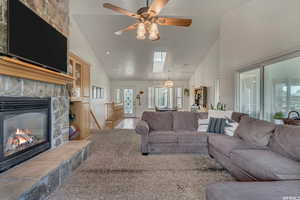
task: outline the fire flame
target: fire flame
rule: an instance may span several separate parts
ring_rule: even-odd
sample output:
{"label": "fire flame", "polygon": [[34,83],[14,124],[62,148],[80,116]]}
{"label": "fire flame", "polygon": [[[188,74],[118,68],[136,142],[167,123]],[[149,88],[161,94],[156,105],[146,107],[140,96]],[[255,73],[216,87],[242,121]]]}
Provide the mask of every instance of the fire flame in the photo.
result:
{"label": "fire flame", "polygon": [[14,143],[16,142],[19,146],[20,145],[27,143],[32,143],[33,141],[31,137],[29,136],[28,135],[32,133],[30,130],[17,129],[16,133],[14,134],[16,135],[14,139],[15,140]]}

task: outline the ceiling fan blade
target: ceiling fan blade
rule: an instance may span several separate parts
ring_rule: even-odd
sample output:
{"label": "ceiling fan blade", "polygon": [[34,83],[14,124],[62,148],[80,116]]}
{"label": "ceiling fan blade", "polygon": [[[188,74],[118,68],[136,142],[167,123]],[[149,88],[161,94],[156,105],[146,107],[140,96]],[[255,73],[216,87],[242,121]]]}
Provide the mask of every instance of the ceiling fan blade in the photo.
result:
{"label": "ceiling fan blade", "polygon": [[167,18],[161,17],[157,19],[157,23],[162,26],[180,26],[189,27],[192,23],[192,19],[188,19],[174,18]]}
{"label": "ceiling fan blade", "polygon": [[121,35],[125,32],[137,29],[138,25],[138,23],[137,23],[135,24],[134,24],[128,27],[121,30],[115,32],[116,35]]}
{"label": "ceiling fan blade", "polygon": [[136,18],[140,18],[140,16],[139,15],[124,9],[109,3],[104,3],[103,6],[105,8],[107,8],[119,13],[126,15],[130,17]]}
{"label": "ceiling fan blade", "polygon": [[150,6],[149,9],[149,11],[148,11],[150,15],[150,16],[154,17],[152,16],[157,16],[166,5],[169,1],[170,0],[154,0]]}

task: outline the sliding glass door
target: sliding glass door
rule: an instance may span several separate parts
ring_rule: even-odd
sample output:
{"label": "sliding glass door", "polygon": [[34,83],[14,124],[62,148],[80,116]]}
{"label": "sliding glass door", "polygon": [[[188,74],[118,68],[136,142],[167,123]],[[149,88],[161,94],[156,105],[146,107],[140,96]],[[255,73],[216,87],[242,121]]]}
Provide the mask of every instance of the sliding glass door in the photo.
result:
{"label": "sliding glass door", "polygon": [[269,121],[273,121],[273,115],[278,112],[282,112],[286,117],[290,111],[296,111],[300,112],[300,58],[298,52],[298,57],[290,55],[268,62],[268,64],[262,63],[258,68],[244,72],[240,72],[238,82],[239,86],[238,89],[237,104],[240,112],[246,113],[255,118],[261,118]]}
{"label": "sliding glass door", "polygon": [[260,80],[261,73],[260,69],[256,69],[248,71],[239,73],[239,87],[240,85],[239,94],[239,108],[240,112],[249,114],[249,115],[253,117],[258,118],[260,117],[260,110],[261,110],[260,106],[261,100],[260,102],[261,96],[260,97],[261,89],[261,78]]}
{"label": "sliding glass door", "polygon": [[300,111],[300,57],[290,59],[286,60],[265,66],[264,71],[264,118],[267,120],[272,120],[273,113],[279,112],[283,112],[287,116],[288,112],[293,111]]}

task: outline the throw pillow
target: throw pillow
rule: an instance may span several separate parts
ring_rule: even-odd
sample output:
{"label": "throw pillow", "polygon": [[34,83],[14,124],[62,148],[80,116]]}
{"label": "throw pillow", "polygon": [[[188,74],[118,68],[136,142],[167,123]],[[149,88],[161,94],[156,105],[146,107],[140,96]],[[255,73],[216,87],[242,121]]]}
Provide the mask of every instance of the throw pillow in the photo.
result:
{"label": "throw pillow", "polygon": [[226,125],[224,131],[225,135],[232,136],[234,136],[235,132],[238,127],[239,123],[238,123],[235,121],[228,118],[226,118]]}
{"label": "throw pillow", "polygon": [[208,129],[209,119],[198,119],[198,130],[196,131],[201,132],[206,132]]}
{"label": "throw pillow", "polygon": [[224,132],[226,124],[226,119],[224,118],[215,118],[211,117],[209,120],[209,124],[208,127],[207,132],[211,133],[215,133],[224,134]]}

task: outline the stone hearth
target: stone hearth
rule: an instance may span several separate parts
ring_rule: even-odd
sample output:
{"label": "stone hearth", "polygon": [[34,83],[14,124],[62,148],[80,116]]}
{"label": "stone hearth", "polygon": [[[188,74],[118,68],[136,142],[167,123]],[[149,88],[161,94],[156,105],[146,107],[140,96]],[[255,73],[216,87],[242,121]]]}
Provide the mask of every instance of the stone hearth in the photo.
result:
{"label": "stone hearth", "polygon": [[1,174],[0,175],[0,199],[11,200],[33,200],[46,199],[49,194],[54,191],[57,187],[63,183],[66,179],[82,162],[88,158],[91,152],[91,141],[71,141],[69,143],[57,148],[43,153],[38,156],[19,165]]}

